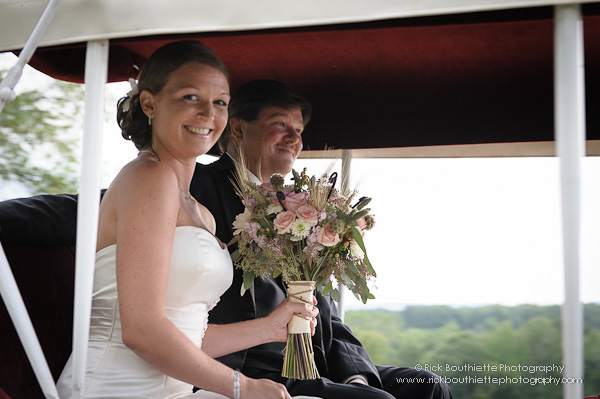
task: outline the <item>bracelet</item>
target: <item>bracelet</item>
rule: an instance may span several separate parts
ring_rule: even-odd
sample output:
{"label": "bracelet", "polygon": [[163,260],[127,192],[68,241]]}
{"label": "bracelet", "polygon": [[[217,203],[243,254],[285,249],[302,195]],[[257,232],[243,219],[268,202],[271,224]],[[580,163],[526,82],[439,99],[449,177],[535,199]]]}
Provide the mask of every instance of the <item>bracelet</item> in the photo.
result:
{"label": "bracelet", "polygon": [[240,387],[239,374],[238,370],[234,370],[234,399],[240,399]]}

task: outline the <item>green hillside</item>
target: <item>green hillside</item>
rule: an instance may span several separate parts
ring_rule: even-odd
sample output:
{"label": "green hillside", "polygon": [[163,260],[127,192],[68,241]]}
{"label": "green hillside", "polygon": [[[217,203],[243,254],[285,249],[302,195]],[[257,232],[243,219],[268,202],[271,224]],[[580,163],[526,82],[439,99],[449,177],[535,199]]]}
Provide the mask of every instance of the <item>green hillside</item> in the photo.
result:
{"label": "green hillside", "polygon": [[[529,399],[533,398],[558,399],[564,397],[560,380],[562,367],[560,307],[524,305],[512,307],[494,305],[480,307],[410,306],[401,311],[370,310],[346,311],[345,321],[361,341],[376,364],[427,368],[444,377],[450,384],[456,399]],[[600,393],[600,304],[586,304],[584,308],[585,336],[584,395],[596,395]]]}

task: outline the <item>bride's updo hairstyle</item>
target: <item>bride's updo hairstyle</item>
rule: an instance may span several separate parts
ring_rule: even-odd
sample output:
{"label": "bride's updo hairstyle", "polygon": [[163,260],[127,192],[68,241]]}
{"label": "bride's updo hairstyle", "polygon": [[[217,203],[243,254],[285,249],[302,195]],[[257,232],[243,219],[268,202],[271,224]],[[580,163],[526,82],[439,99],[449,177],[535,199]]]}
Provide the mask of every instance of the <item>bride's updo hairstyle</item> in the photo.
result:
{"label": "bride's updo hairstyle", "polygon": [[141,70],[137,84],[137,89],[133,89],[129,94],[118,101],[117,108],[117,121],[122,131],[122,136],[128,140],[132,140],[135,146],[140,150],[151,146],[152,136],[152,131],[148,121],[148,117],[143,111],[140,105],[139,93],[146,90],[155,95],[162,90],[171,74],[185,64],[190,63],[198,63],[212,67],[222,72],[229,82],[227,69],[215,52],[198,41],[188,40],[169,43],[156,50],[145,63]]}

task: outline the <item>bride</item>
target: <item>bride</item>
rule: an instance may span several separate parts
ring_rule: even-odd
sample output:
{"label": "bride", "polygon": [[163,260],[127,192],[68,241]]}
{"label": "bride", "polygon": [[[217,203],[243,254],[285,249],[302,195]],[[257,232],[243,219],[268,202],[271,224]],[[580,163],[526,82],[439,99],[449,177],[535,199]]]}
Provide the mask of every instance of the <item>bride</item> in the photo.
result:
{"label": "bride", "polygon": [[[210,212],[190,195],[188,190],[195,166],[196,157],[207,152],[216,142],[227,122],[227,108],[230,97],[227,71],[217,55],[197,41],[181,41],[162,46],[148,59],[141,72],[138,85],[118,103],[118,120],[125,138],[132,140],[141,154],[123,168],[105,194],[100,210],[92,308],[85,381],[82,394],[83,398],[262,398],[291,398],[285,387],[270,380],[248,378],[213,359],[220,356],[272,341],[285,341],[287,322],[295,312],[312,319],[313,334],[317,308],[285,301],[266,318],[228,325],[207,325],[208,312],[232,283],[232,266],[227,248],[214,236],[215,222]],[[70,359],[57,383],[61,398],[70,398],[73,382],[72,363]],[[192,393],[192,386],[201,387],[199,391]]]}

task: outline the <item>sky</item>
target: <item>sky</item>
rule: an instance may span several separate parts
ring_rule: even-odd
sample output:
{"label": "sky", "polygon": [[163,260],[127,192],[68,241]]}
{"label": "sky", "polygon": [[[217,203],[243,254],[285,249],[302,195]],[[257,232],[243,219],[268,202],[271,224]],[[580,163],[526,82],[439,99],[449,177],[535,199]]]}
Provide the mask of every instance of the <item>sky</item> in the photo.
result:
{"label": "sky", "polygon": [[[401,308],[409,304],[427,305],[474,306],[488,304],[516,305],[521,304],[549,305],[562,303],[564,298],[559,175],[559,160],[555,158],[454,158],[450,159],[353,159],[351,167],[351,187],[357,187],[360,195],[372,197],[371,207],[377,221],[376,227],[364,236],[367,253],[378,275],[372,287],[376,298],[364,305],[347,291],[344,304],[346,309]],[[581,296],[583,303],[600,302],[600,183],[600,157],[585,157],[582,164],[581,257]],[[122,166],[138,154],[132,143],[121,138],[114,116],[117,99],[130,89],[127,83],[112,83],[106,87],[107,96],[101,185],[106,188]],[[307,165],[309,174],[319,175],[328,169],[330,161],[298,159],[295,167],[299,170]],[[28,196],[26,192],[16,183],[0,182],[0,199]],[[41,86],[46,77],[29,68],[17,90]],[[15,59],[12,55],[0,54],[0,69],[10,66]],[[199,162],[211,162],[213,158],[204,156],[199,158]]]}

